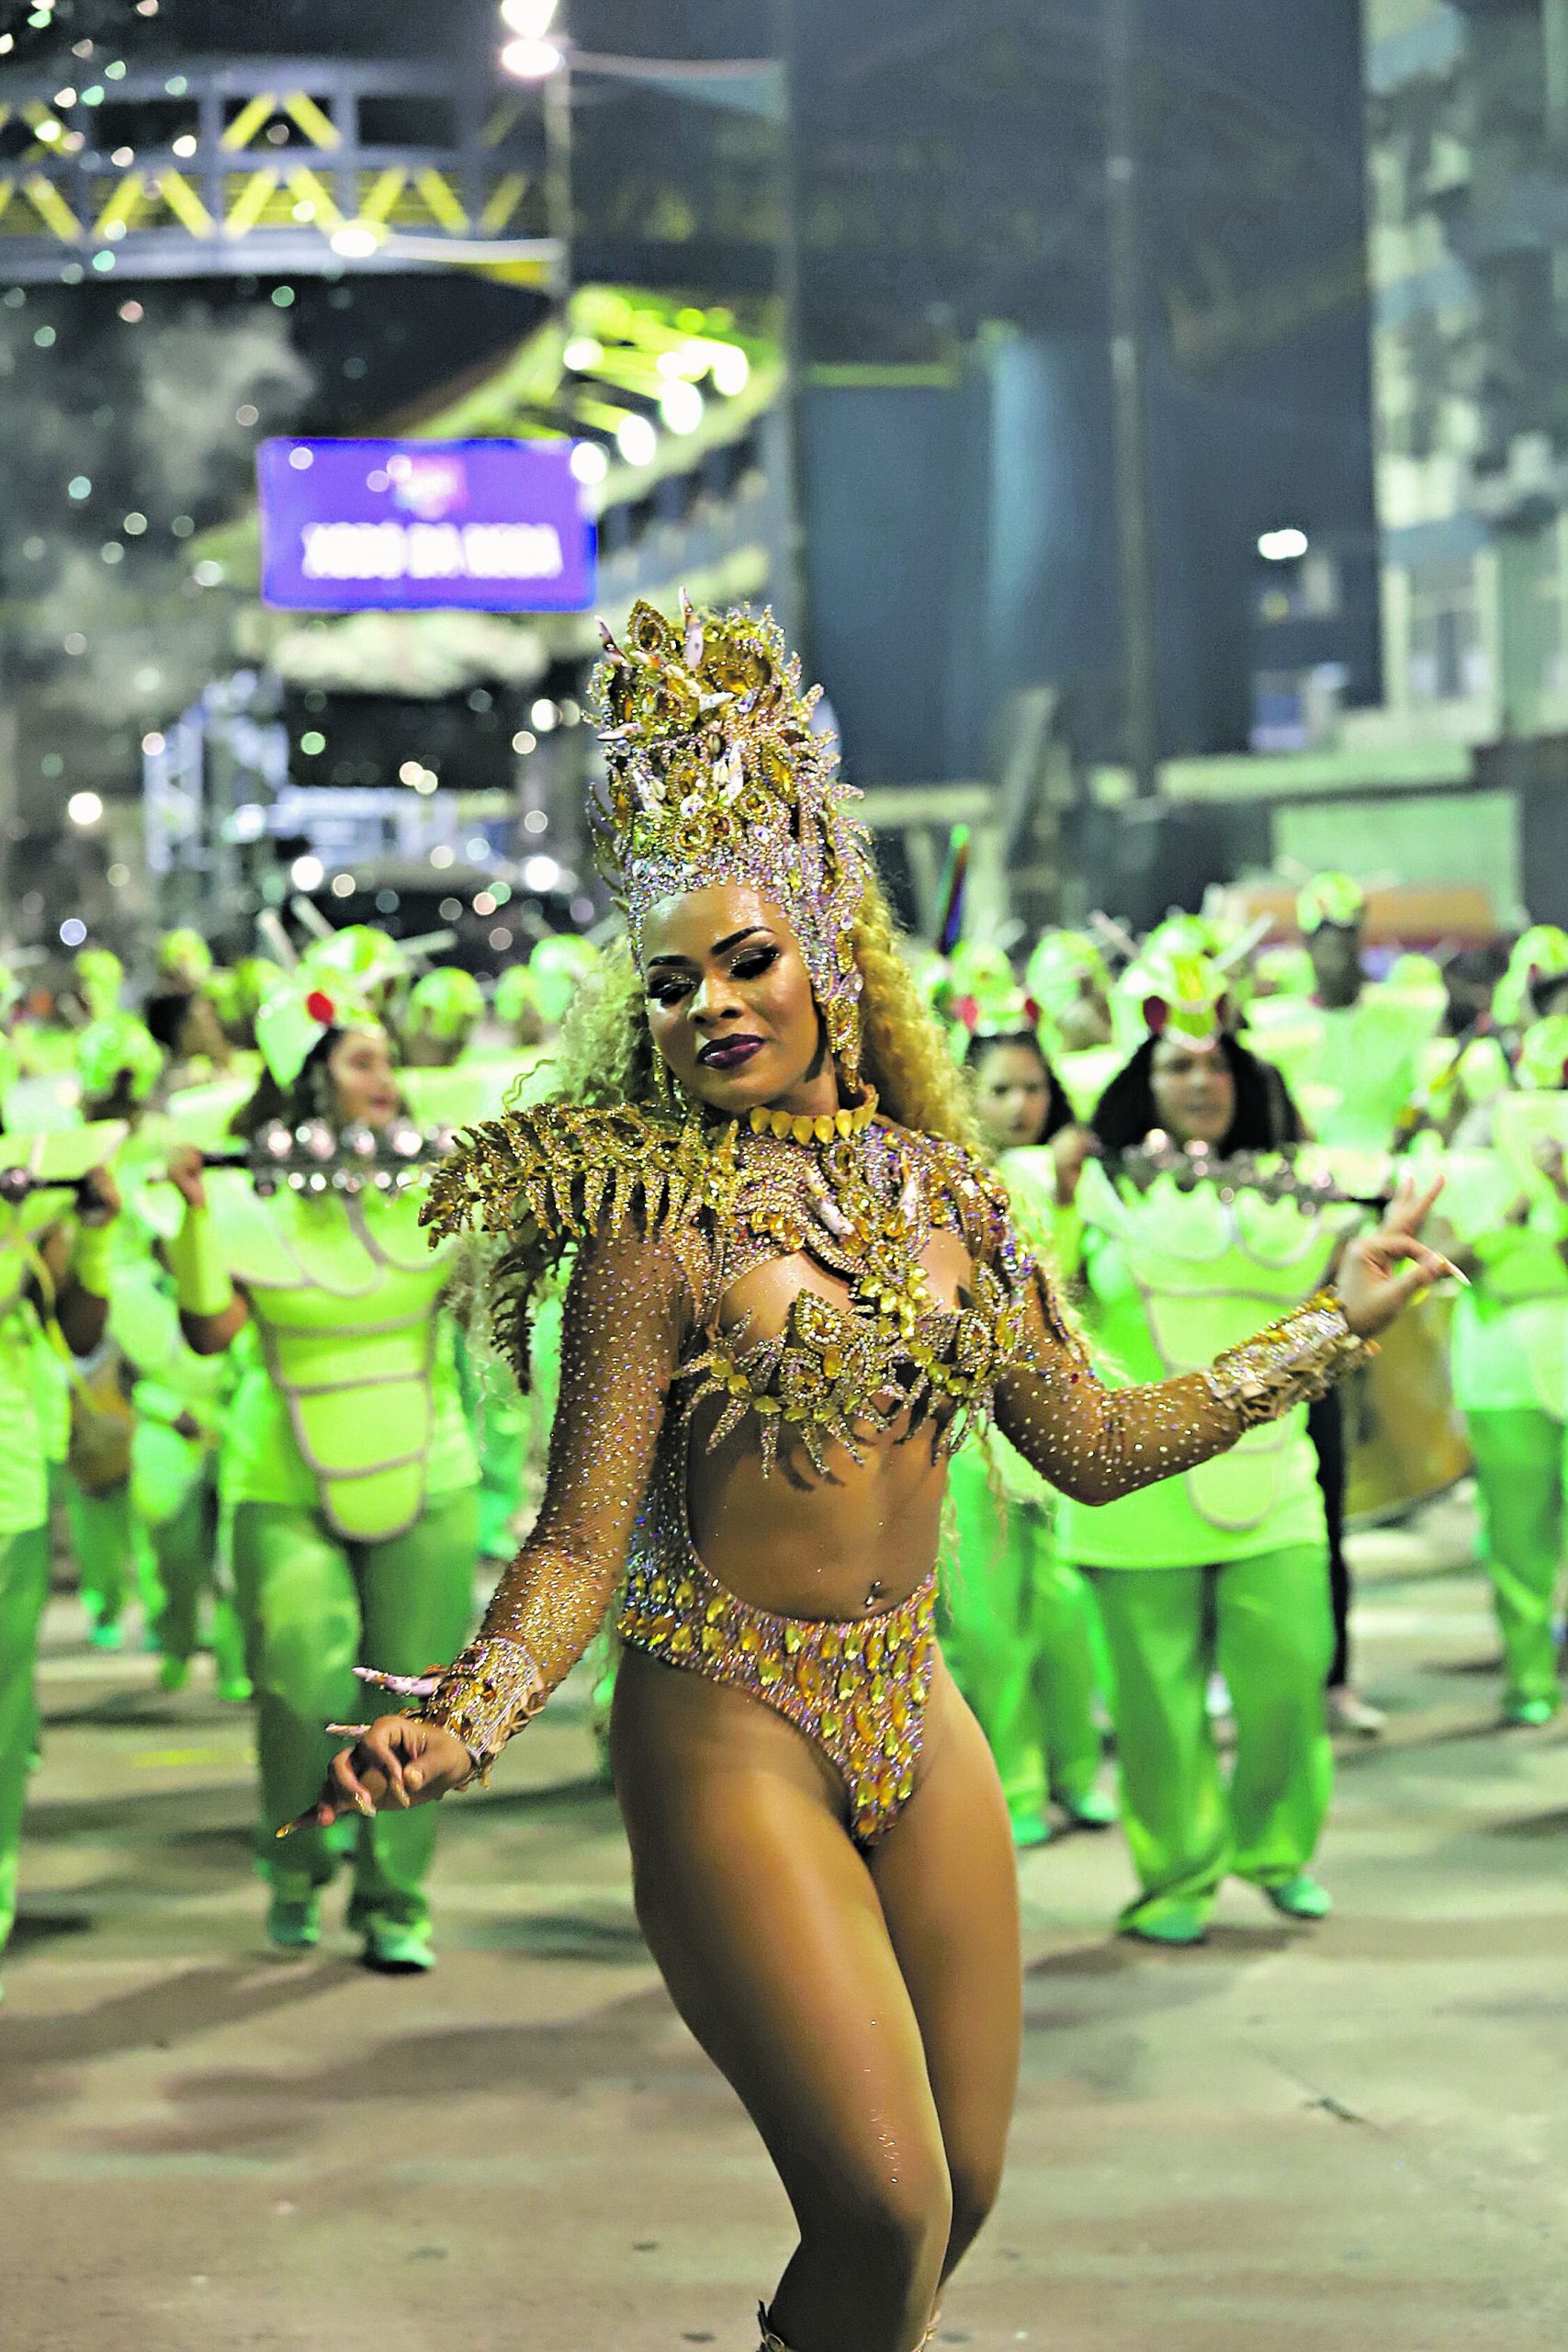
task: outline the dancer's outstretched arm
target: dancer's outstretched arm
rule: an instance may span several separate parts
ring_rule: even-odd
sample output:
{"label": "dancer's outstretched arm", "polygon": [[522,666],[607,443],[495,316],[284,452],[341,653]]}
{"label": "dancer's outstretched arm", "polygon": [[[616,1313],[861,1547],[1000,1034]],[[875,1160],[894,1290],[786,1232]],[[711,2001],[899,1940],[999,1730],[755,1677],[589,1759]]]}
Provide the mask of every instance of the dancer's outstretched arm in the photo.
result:
{"label": "dancer's outstretched arm", "polygon": [[1464,1279],[1450,1261],[1417,1238],[1438,1190],[1404,1184],[1381,1228],[1348,1244],[1336,1286],[1201,1370],[1160,1383],[1113,1388],[1100,1381],[1043,1272],[1035,1277],[1028,1361],[1003,1377],[997,1393],[997,1424],[1036,1470],[1073,1498],[1092,1504],[1109,1501],[1225,1452],[1247,1430],[1321,1394],[1366,1353],[1371,1338],[1389,1326],[1422,1289],[1446,1278]]}
{"label": "dancer's outstretched arm", "polygon": [[672,1244],[627,1228],[584,1244],[567,1292],[563,1315],[560,1397],[553,1427],[545,1495],[531,1536],[498,1584],[476,1640],[444,1671],[419,1715],[382,1716],[355,1747],[335,1758],[313,1819],[325,1824],[343,1811],[429,1800],[487,1769],[511,1736],[564,1679],[601,1626],[621,1574],[636,1515],[643,1499],[692,1303],[687,1275]]}

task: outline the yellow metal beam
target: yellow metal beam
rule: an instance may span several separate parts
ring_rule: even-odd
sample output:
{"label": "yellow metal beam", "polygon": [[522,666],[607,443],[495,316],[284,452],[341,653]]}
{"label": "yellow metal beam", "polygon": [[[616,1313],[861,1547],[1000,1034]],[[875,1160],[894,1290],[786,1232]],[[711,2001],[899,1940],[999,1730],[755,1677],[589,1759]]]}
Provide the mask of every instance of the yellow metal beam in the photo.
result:
{"label": "yellow metal beam", "polygon": [[487,233],[498,233],[512,218],[527,187],[527,175],[520,172],[513,172],[504,175],[496,184],[479,215],[479,227]]}
{"label": "yellow metal beam", "polygon": [[497,146],[516,125],[524,113],[524,102],[519,98],[506,98],[498,103],[485,122],[481,134],[481,142],[487,146]]}
{"label": "yellow metal beam", "polygon": [[462,233],[469,228],[468,215],[443,174],[431,167],[416,174],[414,185],[434,219],[443,227],[454,233]]}
{"label": "yellow metal beam", "polygon": [[247,175],[238,197],[230,207],[225,222],[225,234],[231,239],[241,238],[254,226],[277,186],[279,177],[277,171],[267,168],[257,168]]}
{"label": "yellow metal beam", "polygon": [[100,238],[108,238],[114,231],[130,229],[144,204],[147,191],[145,176],[140,173],[129,173],[118,181],[95,224],[95,234]]}
{"label": "yellow metal beam", "polygon": [[39,174],[32,174],[23,183],[23,191],[44,223],[64,243],[74,243],[82,240],[82,226],[51,182]]}
{"label": "yellow metal beam", "polygon": [[299,166],[287,173],[287,184],[298,198],[311,203],[315,209],[313,220],[329,234],[344,225],[344,217],[330,189],[315,172],[305,166]]}
{"label": "yellow metal beam", "polygon": [[322,149],[331,149],[341,144],[341,134],[327,114],[304,91],[289,93],[283,101],[284,108],[314,146]]}
{"label": "yellow metal beam", "polygon": [[160,176],[161,190],[164,202],[183,226],[194,236],[206,239],[215,234],[216,223],[205,204],[181,173],[166,170]]}
{"label": "yellow metal beam", "polygon": [[495,281],[514,286],[547,288],[552,283],[552,266],[548,261],[534,258],[523,258],[500,263],[478,262],[468,265],[477,272]]}
{"label": "yellow metal beam", "polygon": [[403,189],[409,175],[403,169],[390,167],[380,172],[361,198],[358,211],[359,219],[376,225],[385,225]]}
{"label": "yellow metal beam", "polygon": [[220,144],[226,151],[236,152],[249,146],[262,128],[276,111],[279,102],[276,93],[265,92],[254,96],[221,133]]}

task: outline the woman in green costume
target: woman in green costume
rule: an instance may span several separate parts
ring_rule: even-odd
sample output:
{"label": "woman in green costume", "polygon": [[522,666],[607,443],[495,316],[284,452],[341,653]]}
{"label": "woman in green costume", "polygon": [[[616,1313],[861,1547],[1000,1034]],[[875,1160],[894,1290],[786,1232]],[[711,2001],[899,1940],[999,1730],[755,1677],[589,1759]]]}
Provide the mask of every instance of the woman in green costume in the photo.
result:
{"label": "woman in green costume", "polygon": [[1452,1334],[1452,1387],[1471,1436],[1505,1667],[1504,1720],[1520,1725],[1541,1725],[1555,1714],[1562,1699],[1554,1619],[1563,1556],[1564,1487],[1568,1470],[1568,1182],[1562,1149],[1568,1139],[1568,1014],[1538,1019],[1523,1035],[1516,1074],[1517,1087],[1472,1115],[1449,1157],[1445,1210],[1453,1256],[1473,1284],[1457,1302]]}
{"label": "woman in green costume", "polygon": [[19,1200],[0,1197],[0,1950],[8,1939],[16,1910],[19,1844],[28,1768],[37,1729],[34,1676],[39,1628],[47,1597],[50,1563],[47,1424],[54,1394],[42,1371],[43,1334],[79,1355],[90,1355],[101,1338],[106,1318],[112,1224],[120,1204],[113,1181],[100,1170],[78,1188],[74,1205],[70,1189],[35,1189]]}
{"label": "woman in green costume", "polygon": [[[989,1432],[967,1442],[953,1455],[949,1480],[956,1529],[956,1567],[943,1592],[942,1645],[955,1679],[980,1722],[997,1762],[1017,1844],[1021,1850],[1048,1842],[1047,1802],[1054,1800],[1078,1826],[1100,1829],[1115,1821],[1115,1807],[1097,1786],[1102,1741],[1094,1715],[1100,1675],[1092,1595],[1079,1569],[1056,1555],[1047,1487],[1004,1440]],[[1077,1125],[1038,1038],[1032,1005],[1016,989],[974,1009],[973,1025],[964,1018],[966,1069],[983,1145],[1007,1184],[1017,1224],[1049,1250],[1061,1167],[1069,1193],[1090,1137]]]}
{"label": "woman in green costume", "polygon": [[[62,1363],[68,1431],[62,1487],[66,1521],[91,1643],[116,1649],[123,1641],[122,1611],[133,1589],[138,1594],[152,1638],[162,1605],[151,1552],[137,1524],[131,1502],[131,1461],[134,1424],[130,1375],[111,1315],[90,1356]],[[164,1055],[146,1026],[130,1012],[101,1012],[78,1035],[75,1052],[84,1117],[90,1123],[113,1120],[139,1126],[164,1073]],[[129,1219],[117,1226],[117,1241],[122,1251],[129,1241]]]}
{"label": "woman in green costume", "polygon": [[218,1696],[233,1704],[251,1699],[243,1632],[224,1570],[216,1469],[222,1430],[233,1401],[238,1369],[231,1351],[216,1357],[198,1355],[185,1340],[165,1244],[177,1226],[163,1214],[167,1190],[130,1184],[123,1224],[127,1243],[115,1264],[107,1332],[133,1376],[129,1498],[138,1533],[153,1558],[156,1603],[151,1628],[161,1657],[160,1683],[167,1692],[183,1689],[204,1633],[216,1659]]}
{"label": "woman in green costume", "polygon": [[[320,1892],[334,1872],[342,1841],[316,1829],[281,1848],[275,1836],[318,1786],[332,1744],[322,1725],[355,1711],[355,1666],[366,1657],[412,1674],[461,1642],[469,1623],[478,1538],[477,1464],[458,1389],[453,1322],[443,1306],[449,1265],[418,1230],[419,1183],[404,1183],[421,1139],[406,1125],[386,1031],[347,988],[319,981],[280,989],[260,1010],[256,1032],[268,1073],[242,1123],[254,1138],[251,1169],[204,1172],[194,1151],[178,1156],[170,1171],[187,1206],[171,1250],[185,1336],[199,1355],[220,1352],[253,1326],[230,1420],[220,1478],[233,1518],[233,1566],[257,1705],[262,1805],[256,1852],[272,1891],[267,1930],[276,1944],[306,1948],[320,1939]],[[432,1815],[389,1814],[358,1823],[349,1916],[368,1965],[392,1973],[434,1965],[425,1884],[434,1846]]]}
{"label": "woman in green costume", "polygon": [[[1329,1803],[1333,1763],[1323,1692],[1332,1644],[1325,1511],[1302,1405],[1224,1456],[1097,1510],[1065,1499],[1058,1519],[1058,1546],[1091,1576],[1110,1650],[1122,1815],[1141,1892],[1121,1917],[1123,1931],[1162,1944],[1200,1941],[1223,1879],[1233,1873],[1258,1885],[1280,1912],[1302,1919],[1325,1916],[1330,1901],[1309,1870]],[[1357,1213],[1279,1193],[1235,1155],[1266,1150],[1271,1139],[1265,1073],[1222,1025],[1223,977],[1199,957],[1177,957],[1144,1005],[1149,1035],[1100,1101],[1093,1125],[1105,1159],[1086,1161],[1074,1198],[1077,1231],[1060,1230],[1063,1272],[1079,1276],[1093,1349],[1113,1382],[1163,1377],[1202,1361],[1266,1312],[1286,1312],[1326,1282]],[[1205,1697],[1216,1668],[1230,1689],[1237,1743],[1230,1779],[1223,1776]]]}

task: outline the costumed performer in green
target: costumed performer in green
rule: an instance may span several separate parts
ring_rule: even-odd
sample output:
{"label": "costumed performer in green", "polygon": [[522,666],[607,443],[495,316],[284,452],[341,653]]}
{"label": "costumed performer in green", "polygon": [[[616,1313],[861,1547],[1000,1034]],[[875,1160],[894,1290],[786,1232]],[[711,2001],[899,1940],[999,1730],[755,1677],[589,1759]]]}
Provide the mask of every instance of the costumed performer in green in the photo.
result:
{"label": "costumed performer in green", "polygon": [[39,1187],[16,1197],[0,1186],[0,1951],[9,1937],[17,1908],[19,1850],[27,1781],[38,1726],[34,1682],[39,1630],[48,1593],[50,1567],[48,1422],[59,1394],[43,1374],[41,1344],[49,1335],[76,1356],[90,1356],[101,1340],[107,1311],[112,1229],[120,1200],[111,1174],[99,1168],[74,1189]]}
{"label": "costumed performer in green", "polygon": [[[1054,1801],[1075,1826],[1100,1829],[1115,1821],[1115,1805],[1097,1785],[1103,1754],[1096,1711],[1102,1681],[1093,1595],[1080,1570],[1057,1553],[1049,1488],[994,1430],[962,1445],[951,1461],[950,1485],[956,1523],[955,1559],[942,1589],[942,1642],[955,1680],[986,1732],[1001,1780],[1016,1841],[1021,1850],[1046,1842],[1051,1835],[1047,1805]],[[1077,1125],[1039,1038],[1039,1010],[1015,985],[961,994],[954,1009],[984,1154],[1006,1182],[1018,1229],[1049,1258],[1060,1182],[1070,1199],[1091,1136]]]}
{"label": "costumed performer in green", "polygon": [[1568,1453],[1568,1185],[1563,1149],[1568,1133],[1568,1014],[1553,1013],[1530,1024],[1520,1041],[1516,1074],[1517,1091],[1497,1096],[1470,1116],[1450,1154],[1443,1211],[1449,1248],[1472,1283],[1456,1305],[1452,1336],[1453,1388],[1473,1446],[1489,1573],[1504,1654],[1503,1720],[1515,1725],[1542,1725],[1562,1702],[1556,1618],[1562,1575]]}
{"label": "costumed performer in green", "polygon": [[[1124,1824],[1140,1891],[1120,1919],[1123,1931],[1162,1944],[1201,1941],[1222,1882],[1231,1873],[1255,1883],[1288,1917],[1318,1918],[1331,1906],[1310,1868],[1327,1811],[1333,1771],[1324,1688],[1333,1642],[1325,1511],[1303,1401],[1222,1456],[1094,1510],[1072,1496],[1059,1508],[1057,1544],[1091,1577],[1111,1656],[1111,1702]],[[1092,1125],[1103,1159],[1085,1161],[1074,1195],[1079,1232],[1075,1267],[1064,1244],[1063,1274],[1077,1274],[1092,1347],[1118,1382],[1179,1375],[1234,1342],[1270,1311],[1285,1312],[1330,1281],[1361,1211],[1301,1197],[1268,1154],[1272,1136],[1266,1072],[1225,1028],[1224,978],[1201,957],[1177,956],[1162,980],[1146,966],[1145,1040],[1100,1100]],[[1228,1684],[1236,1730],[1233,1770],[1224,1775],[1206,1699],[1216,1669]]]}
{"label": "costumed performer in green", "polygon": [[[267,1931],[278,1945],[310,1947],[321,1936],[321,1894],[340,1860],[342,1838],[318,1830],[281,1848],[275,1832],[305,1804],[332,1749],[323,1724],[353,1710],[356,1662],[393,1655],[407,1673],[458,1645],[469,1623],[478,1533],[477,1464],[458,1391],[453,1320],[444,1306],[450,1253],[432,1254],[419,1230],[418,1184],[402,1185],[421,1142],[406,1124],[386,1029],[345,985],[287,984],[262,1004],[255,1027],[267,1074],[240,1124],[254,1144],[250,1169],[204,1170],[194,1150],[176,1155],[169,1170],[187,1206],[170,1250],[185,1337],[199,1355],[221,1351],[253,1323],[220,1465],[224,1502],[232,1512],[233,1572],[256,1699],[261,1792],[257,1857],[271,1887]],[[425,1884],[434,1852],[434,1816],[387,1815],[355,1824],[349,1924],[363,1936],[366,1964],[393,1973],[434,1964]]]}

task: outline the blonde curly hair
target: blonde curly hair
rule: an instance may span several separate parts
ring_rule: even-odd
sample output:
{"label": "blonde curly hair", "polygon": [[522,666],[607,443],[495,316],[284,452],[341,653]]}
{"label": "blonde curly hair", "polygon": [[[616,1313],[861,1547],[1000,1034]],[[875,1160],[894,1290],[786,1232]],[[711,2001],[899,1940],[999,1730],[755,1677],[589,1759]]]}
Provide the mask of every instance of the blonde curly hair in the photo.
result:
{"label": "blonde curly hair", "polygon": [[[883,1115],[908,1128],[978,1149],[967,1086],[947,1048],[942,1030],[919,995],[882,885],[872,874],[853,932],[854,956],[862,978],[863,1076],[875,1090]],[[614,945],[574,1001],[550,1060],[542,1096],[538,1069],[526,1080],[526,1098],[602,1107],[628,1102],[655,1106],[660,1101],[642,980],[628,941],[624,937]]]}

